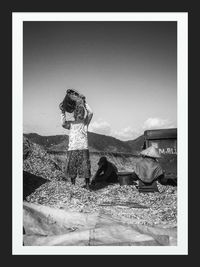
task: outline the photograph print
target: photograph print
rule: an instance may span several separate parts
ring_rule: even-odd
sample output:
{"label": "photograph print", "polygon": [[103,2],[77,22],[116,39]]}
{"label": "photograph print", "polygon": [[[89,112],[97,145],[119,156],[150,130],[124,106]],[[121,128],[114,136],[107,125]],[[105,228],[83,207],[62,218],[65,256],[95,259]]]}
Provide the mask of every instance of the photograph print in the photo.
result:
{"label": "photograph print", "polygon": [[36,249],[36,253],[45,249],[52,252],[59,248],[63,254],[74,254],[73,249],[78,248],[88,254],[127,254],[142,253],[147,250],[155,254],[165,251],[169,253],[178,250],[178,199],[187,198],[182,193],[186,179],[181,179],[178,168],[179,154],[179,110],[178,69],[179,59],[178,40],[179,34],[178,20],[86,20],[67,20],[67,13],[66,20],[26,20],[22,24],[22,104],[23,110],[22,117],[22,167],[21,172],[23,201],[21,202],[23,231],[21,239],[21,251]]}

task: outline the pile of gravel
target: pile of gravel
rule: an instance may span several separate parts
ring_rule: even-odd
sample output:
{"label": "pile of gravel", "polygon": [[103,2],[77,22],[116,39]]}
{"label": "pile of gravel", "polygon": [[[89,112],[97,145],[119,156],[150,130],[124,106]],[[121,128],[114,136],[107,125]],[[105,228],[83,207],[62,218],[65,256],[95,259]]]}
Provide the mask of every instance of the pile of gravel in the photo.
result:
{"label": "pile of gravel", "polygon": [[23,143],[23,170],[27,172],[46,179],[51,180],[60,180],[64,178],[64,175],[61,166],[59,166],[58,162],[52,159],[51,155],[49,155],[47,151],[37,144],[33,143],[30,141],[25,137],[24,136]]}
{"label": "pile of gravel", "polygon": [[[76,186],[71,185],[69,182],[63,181],[52,181],[42,185],[35,192],[28,196],[26,200],[33,203],[40,204],[57,208],[66,209],[71,211],[86,212],[95,212],[101,210],[104,214],[109,214],[114,218],[130,224],[132,223],[136,224],[151,225],[167,225],[176,226],[177,220],[177,188],[172,186],[165,186],[158,184],[159,192],[153,193],[139,193],[135,186],[121,186],[118,184],[109,185],[106,187],[96,191],[89,191],[82,187],[84,184],[82,180],[78,180]],[[129,205],[130,203],[141,205],[141,209],[136,205],[136,209],[133,205]]]}

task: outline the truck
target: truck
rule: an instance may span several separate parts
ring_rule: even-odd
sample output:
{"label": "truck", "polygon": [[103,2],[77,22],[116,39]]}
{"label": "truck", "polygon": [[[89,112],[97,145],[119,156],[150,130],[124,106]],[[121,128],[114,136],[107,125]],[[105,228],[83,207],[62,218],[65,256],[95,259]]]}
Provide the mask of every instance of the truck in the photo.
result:
{"label": "truck", "polygon": [[177,185],[177,128],[172,128],[168,129],[164,129],[146,130],[144,133],[144,142],[143,149],[150,147],[148,146],[153,146],[157,148],[161,157],[158,160],[160,163],[165,173],[165,182],[168,184]]}

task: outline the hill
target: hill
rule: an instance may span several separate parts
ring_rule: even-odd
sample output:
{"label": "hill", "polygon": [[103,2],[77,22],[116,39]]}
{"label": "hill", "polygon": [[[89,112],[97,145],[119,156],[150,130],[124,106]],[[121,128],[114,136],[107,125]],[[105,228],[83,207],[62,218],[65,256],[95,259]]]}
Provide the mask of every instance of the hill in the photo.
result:
{"label": "hill", "polygon": [[[126,141],[122,141],[110,136],[103,135],[94,133],[89,131],[88,136],[89,144],[89,148],[91,152],[102,152],[100,151],[109,152],[115,152],[128,153],[137,154],[138,151],[140,151],[144,141],[144,136],[141,136],[134,140]],[[24,134],[24,137],[25,136],[34,143],[38,144],[42,146],[47,150],[53,152],[53,151],[58,152],[65,152],[68,144],[68,135],[64,135],[42,136],[35,133],[32,133],[28,134]]]}
{"label": "hill", "polygon": [[89,132],[88,137],[89,143],[89,147],[91,150],[92,151],[102,151],[113,152],[132,153],[131,147],[127,144],[124,142],[113,137],[104,135],[98,134],[91,132]]}
{"label": "hill", "polygon": [[141,151],[144,143],[144,135],[140,136],[134,140],[125,141],[126,144],[130,147],[132,152],[134,153],[135,152]]}
{"label": "hill", "polygon": [[38,144],[38,145],[42,146],[46,149],[49,149],[54,146],[64,142],[68,142],[68,136],[66,135],[60,135],[44,136],[34,133],[31,133],[27,134],[22,134],[34,143]]}

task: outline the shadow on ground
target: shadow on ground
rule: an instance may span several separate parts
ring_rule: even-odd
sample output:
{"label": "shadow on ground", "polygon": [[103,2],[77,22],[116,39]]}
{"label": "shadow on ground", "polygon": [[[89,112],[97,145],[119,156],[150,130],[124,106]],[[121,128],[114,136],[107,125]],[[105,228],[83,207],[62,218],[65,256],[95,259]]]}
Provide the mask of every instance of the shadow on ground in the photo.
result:
{"label": "shadow on ground", "polygon": [[110,185],[111,185],[111,184],[104,182],[97,182],[99,183],[91,184],[90,186],[90,190],[95,191],[102,189]]}
{"label": "shadow on ground", "polygon": [[25,200],[27,196],[28,196],[32,193],[39,187],[43,184],[50,181],[47,181],[49,180],[43,178],[39,176],[34,175],[25,171],[23,171],[23,200]]}

